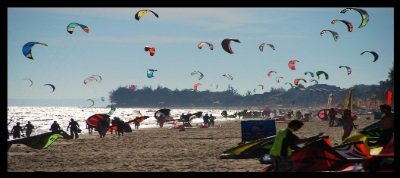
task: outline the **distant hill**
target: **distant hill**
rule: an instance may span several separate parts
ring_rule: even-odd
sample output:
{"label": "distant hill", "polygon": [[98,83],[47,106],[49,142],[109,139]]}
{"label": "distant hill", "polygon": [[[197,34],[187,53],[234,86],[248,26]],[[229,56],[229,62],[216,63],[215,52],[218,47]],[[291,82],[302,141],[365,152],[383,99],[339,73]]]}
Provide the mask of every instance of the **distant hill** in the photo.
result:
{"label": "distant hill", "polygon": [[[280,88],[272,88],[270,92],[266,92],[262,94],[251,94],[250,91],[244,96],[238,94],[237,90],[229,86],[227,90],[222,92],[200,91],[194,91],[193,89],[175,90],[171,90],[167,88],[159,86],[155,89],[148,87],[133,91],[125,87],[120,87],[110,93],[110,99],[111,103],[118,107],[248,107],[263,107],[266,105],[288,107],[290,106],[305,107],[326,106],[329,94],[333,93],[333,99],[332,103],[342,104],[347,89],[341,88],[333,85],[319,84],[306,87],[300,85],[287,90]],[[380,82],[380,85],[356,85],[352,87],[354,101],[360,100],[364,102],[371,99],[384,101],[384,93],[387,88],[386,82]]]}

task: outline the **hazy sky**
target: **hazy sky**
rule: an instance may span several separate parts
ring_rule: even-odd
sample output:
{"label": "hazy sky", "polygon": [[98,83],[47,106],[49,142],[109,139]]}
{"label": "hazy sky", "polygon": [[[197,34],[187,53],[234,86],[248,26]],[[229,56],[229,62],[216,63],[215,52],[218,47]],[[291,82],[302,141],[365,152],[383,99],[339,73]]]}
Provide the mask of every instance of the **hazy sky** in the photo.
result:
{"label": "hazy sky", "polygon": [[[120,86],[137,85],[139,89],[146,85],[155,88],[159,85],[173,89],[191,89],[196,82],[202,83],[198,90],[224,91],[229,84],[243,94],[256,88],[258,93],[269,91],[271,87],[290,87],[284,82],[292,82],[296,78],[304,78],[310,80],[310,76],[305,76],[303,72],[323,70],[327,72],[330,78],[318,80],[320,84],[328,84],[346,88],[358,84],[375,84],[386,79],[394,60],[394,8],[361,8],[369,12],[370,20],[364,28],[358,28],[362,18],[357,11],[349,11],[344,14],[339,12],[344,8],[148,8],[158,13],[159,18],[148,12],[140,21],[134,19],[135,12],[143,8],[8,8],[8,98],[47,99],[85,99],[92,98],[98,100]],[[29,41],[36,41],[48,44],[48,46],[36,45],[32,48],[33,61],[22,55],[22,46]],[[226,38],[238,38],[242,43],[232,42],[233,55],[222,50],[221,41]],[[67,33],[66,26],[73,21],[89,26],[90,32],[86,33],[78,27],[73,34]],[[83,84],[83,79],[95,74],[101,75],[103,79],[100,83]],[[330,24],[333,19],[344,19],[350,21],[354,27],[353,32],[349,32],[343,23]],[[323,28],[339,32],[339,40],[335,42],[331,34],[319,35]],[[216,48],[212,51],[206,46],[201,50],[196,47],[200,41],[209,41]],[[153,57],[143,50],[145,45],[156,46],[156,53]],[[374,63],[372,54],[359,55],[366,50],[376,51],[379,55],[379,60]],[[206,75],[200,81],[189,73],[197,69]],[[148,68],[158,69],[154,78],[146,78],[146,72]],[[294,71],[288,68],[288,62],[291,58],[299,60]],[[276,51],[266,45],[262,53],[258,47],[262,42],[274,44]],[[350,66],[353,71],[349,76],[344,68],[339,69],[340,64]],[[51,89],[44,83],[50,83],[56,86],[55,93],[50,93]],[[269,70],[278,71],[277,75],[270,77],[266,75]],[[226,73],[235,77],[232,81],[221,76]],[[275,76],[285,77],[279,84],[275,80]],[[30,78],[35,83],[29,88],[30,82],[24,78]],[[260,84],[265,86],[263,91],[256,85]],[[313,84],[308,82],[305,86]]]}

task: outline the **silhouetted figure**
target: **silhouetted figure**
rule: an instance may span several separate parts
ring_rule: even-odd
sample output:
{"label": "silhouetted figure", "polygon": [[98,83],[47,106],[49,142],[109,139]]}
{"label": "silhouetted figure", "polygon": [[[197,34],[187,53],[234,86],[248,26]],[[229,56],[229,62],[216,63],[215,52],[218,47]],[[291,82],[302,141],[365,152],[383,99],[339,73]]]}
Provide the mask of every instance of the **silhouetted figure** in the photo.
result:
{"label": "silhouetted figure", "polygon": [[19,122],[17,122],[15,126],[14,125],[11,131],[11,132],[13,135],[13,137],[14,139],[19,138],[21,137],[22,127],[21,127]]}
{"label": "silhouetted figure", "polygon": [[118,136],[123,136],[124,134],[124,128],[125,122],[121,120],[118,118],[117,123],[117,130]]}
{"label": "silhouetted figure", "polygon": [[26,137],[30,137],[31,134],[34,128],[34,127],[31,123],[30,121],[27,122],[29,123],[24,126],[26,135]]}
{"label": "silhouetted figure", "polygon": [[205,114],[205,116],[203,116],[203,123],[205,126],[209,126],[209,122],[210,116],[209,118],[208,114]]}
{"label": "silhouetted figure", "polygon": [[210,126],[214,126],[215,122],[213,121],[217,118],[211,114],[210,115],[209,119],[210,123],[209,121],[210,125]]}
{"label": "silhouetted figure", "polygon": [[69,128],[70,130],[70,134],[72,137],[73,138],[75,137],[76,140],[79,136],[78,134],[79,124],[71,118],[71,122],[70,120],[68,127],[67,125],[67,132]]}
{"label": "silhouetted figure", "polygon": [[105,136],[110,123],[110,119],[108,115],[105,115],[103,119],[99,121],[97,126],[97,130],[100,136],[100,138],[104,138]]}
{"label": "silhouetted figure", "polygon": [[385,104],[381,105],[380,104],[380,109],[383,114],[382,118],[381,119],[381,123],[382,131],[380,136],[377,142],[378,145],[386,145],[390,140],[393,135],[394,131],[394,116],[392,112],[391,113],[391,108],[389,105]]}
{"label": "silhouetted figure", "polygon": [[61,131],[62,130],[60,126],[57,122],[58,121],[54,121],[50,128],[51,131],[54,132]]}

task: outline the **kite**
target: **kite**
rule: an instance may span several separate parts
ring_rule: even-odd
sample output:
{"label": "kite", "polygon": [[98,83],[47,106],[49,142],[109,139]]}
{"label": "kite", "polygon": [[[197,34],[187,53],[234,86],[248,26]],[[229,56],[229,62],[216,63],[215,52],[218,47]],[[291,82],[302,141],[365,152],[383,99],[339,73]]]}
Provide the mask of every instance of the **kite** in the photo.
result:
{"label": "kite", "polygon": [[199,75],[198,80],[201,80],[204,76],[202,72],[198,71],[193,71],[192,73],[191,71],[191,76],[198,74]]}
{"label": "kite", "polygon": [[310,74],[311,77],[314,77],[314,73],[310,72],[306,72],[304,73],[305,75]]}
{"label": "kite", "polygon": [[33,85],[33,81],[31,79],[27,78],[23,79],[24,80],[29,80],[31,83],[29,87],[31,87]]}
{"label": "kite", "polygon": [[335,19],[331,21],[332,24],[336,24],[337,21],[339,21],[343,23],[347,26],[349,32],[352,32],[353,28],[353,25],[351,24],[352,23],[346,20],[341,20]]}
{"label": "kite", "polygon": [[350,75],[352,73],[352,69],[348,66],[344,66],[342,65],[338,67],[341,68],[345,67],[347,70],[347,75]]}
{"label": "kite", "polygon": [[45,84],[42,86],[50,86],[52,89],[51,93],[53,93],[55,90],[55,86],[51,84]]}
{"label": "kite", "polygon": [[23,144],[35,149],[45,149],[49,148],[50,145],[58,139],[61,138],[68,139],[72,139],[72,137],[64,131],[59,131],[55,132],[49,132],[38,135],[33,136],[25,138],[13,140],[7,142],[8,147],[8,151],[12,144]]}
{"label": "kite", "polygon": [[240,43],[239,39],[231,39],[227,38],[229,39],[224,39],[221,43],[223,49],[227,52],[231,54],[233,54],[232,48],[231,47],[231,41],[238,42],[236,43]]}
{"label": "kite", "polygon": [[275,50],[275,49],[274,45],[270,44],[266,44],[269,46],[274,50]]}
{"label": "kite", "polygon": [[266,45],[270,46],[274,51],[275,49],[274,45],[270,44],[261,43],[259,46],[259,50],[262,51],[263,51],[264,46]]}
{"label": "kite", "polygon": [[226,77],[228,79],[233,80],[233,77],[229,74],[223,74],[222,76]]}
{"label": "kite", "polygon": [[98,82],[100,83],[102,81],[102,77],[99,75],[93,75],[90,77],[98,77]]}
{"label": "kite", "polygon": [[144,50],[147,52],[148,50],[150,55],[150,56],[154,56],[154,55],[156,51],[155,47],[145,46]]}
{"label": "kite", "polygon": [[152,69],[148,69],[147,72],[147,78],[151,78],[154,77],[154,72],[158,70]]}
{"label": "kite", "polygon": [[202,49],[202,48],[206,43],[209,47],[211,51],[212,50],[214,49],[214,45],[208,42],[200,42],[198,45],[198,49]]}
{"label": "kite", "polygon": [[221,154],[219,158],[222,159],[242,159],[255,158],[259,158],[266,154],[269,154],[269,152],[273,144],[274,140],[276,136],[275,135],[269,137],[252,140],[248,142],[243,144],[239,144],[239,146],[236,146],[225,151]]}
{"label": "kite", "polygon": [[290,84],[291,88],[294,88],[293,84],[291,83],[286,82],[285,85]]}
{"label": "kite", "polygon": [[140,116],[138,117],[137,117],[134,119],[127,122],[125,123],[129,123],[128,124],[132,122],[139,123],[143,122],[145,119],[149,118],[149,116]]}
{"label": "kite", "polygon": [[33,57],[31,53],[31,50],[34,45],[39,44],[44,46],[48,46],[47,44],[38,42],[29,42],[27,43],[23,46],[22,51],[25,57],[26,57],[33,60]]}
{"label": "kite", "polygon": [[308,82],[304,79],[302,78],[297,78],[294,80],[294,84],[297,86],[299,83],[299,81],[302,81],[306,83]]}
{"label": "kite", "polygon": [[365,26],[367,25],[365,24],[367,24],[369,20],[369,16],[367,12],[368,11],[362,10],[364,9],[354,8],[346,8],[340,11],[342,12],[339,13],[345,13],[350,10],[354,10],[358,12],[361,16],[362,20],[359,26],[359,28],[361,28]]}
{"label": "kite", "polygon": [[85,25],[77,23],[70,23],[67,27],[67,32],[71,34],[74,32],[76,26],[78,26],[82,28],[84,32],[89,33],[89,28]]}
{"label": "kite", "polygon": [[325,75],[325,79],[328,80],[329,78],[328,74],[326,72],[322,71],[317,71],[316,74],[319,80],[321,78],[319,77],[322,73],[323,74]]}
{"label": "kite", "polygon": [[95,102],[93,99],[88,99],[86,100],[92,102],[92,103],[89,107],[88,105],[89,108],[93,106],[94,106]]}
{"label": "kite", "polygon": [[262,90],[264,89],[264,85],[261,84],[257,85],[261,87],[261,91]]}
{"label": "kite", "polygon": [[276,71],[272,71],[272,70],[268,72],[267,75],[269,77],[271,77],[272,73],[278,74],[277,73]]}
{"label": "kite", "polygon": [[279,83],[281,82],[279,81],[285,77],[277,76],[276,78],[276,82]]}
{"label": "kite", "polygon": [[157,119],[161,118],[159,117],[163,117],[165,118],[170,116],[170,109],[161,109],[159,110],[154,113],[154,117]]}
{"label": "kite", "polygon": [[194,86],[194,91],[197,91],[199,86],[202,84],[199,83],[195,83]]}
{"label": "kite", "polygon": [[315,84],[318,84],[318,81],[314,79],[311,79],[310,82],[315,82]]}
{"label": "kite", "polygon": [[296,62],[301,62],[297,60],[290,60],[288,63],[288,67],[292,70],[296,70],[296,67],[295,66]]}
{"label": "kite", "polygon": [[326,33],[329,32],[332,34],[335,42],[338,40],[339,36],[337,32],[330,30],[322,30],[320,33],[321,36]]}
{"label": "kite", "polygon": [[142,17],[143,16],[149,12],[153,13],[158,19],[159,17],[159,15],[153,11],[152,10],[142,9],[143,10],[139,10],[135,15],[135,18],[138,22]]}
{"label": "kite", "polygon": [[[99,84],[102,80],[102,77],[99,75],[92,75],[84,79],[84,83],[85,85],[93,81],[99,82]],[[99,78],[96,78],[97,77]]]}
{"label": "kite", "polygon": [[362,55],[367,52],[373,55],[374,57],[373,63],[374,62],[376,62],[378,60],[379,56],[375,51],[365,51],[360,54],[361,55]]}

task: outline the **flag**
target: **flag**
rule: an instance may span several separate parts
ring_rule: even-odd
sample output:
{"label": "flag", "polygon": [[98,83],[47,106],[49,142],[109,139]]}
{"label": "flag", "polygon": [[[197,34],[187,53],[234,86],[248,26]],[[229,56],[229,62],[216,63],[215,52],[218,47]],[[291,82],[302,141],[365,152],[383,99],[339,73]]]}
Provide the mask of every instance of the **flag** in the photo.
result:
{"label": "flag", "polygon": [[330,93],[328,97],[328,99],[327,108],[331,108],[332,96],[334,94]]}
{"label": "flag", "polygon": [[386,104],[392,107],[392,103],[393,99],[392,101],[393,97],[393,93],[391,89],[388,89],[386,92]]}
{"label": "flag", "polygon": [[348,93],[347,98],[348,96],[347,101],[348,99],[347,104],[347,109],[350,109],[348,110],[353,111],[353,101],[352,90],[349,90]]}

